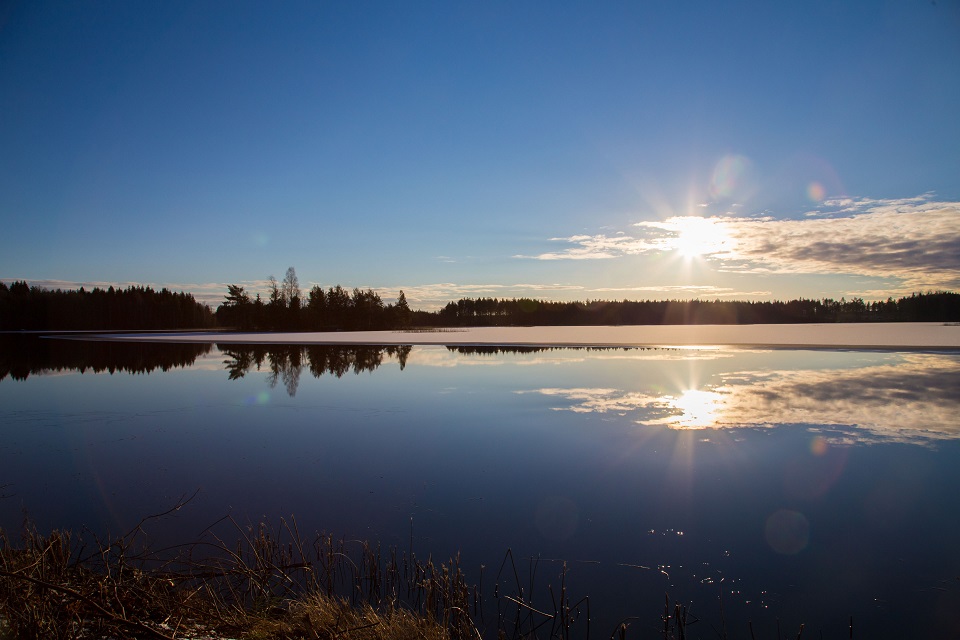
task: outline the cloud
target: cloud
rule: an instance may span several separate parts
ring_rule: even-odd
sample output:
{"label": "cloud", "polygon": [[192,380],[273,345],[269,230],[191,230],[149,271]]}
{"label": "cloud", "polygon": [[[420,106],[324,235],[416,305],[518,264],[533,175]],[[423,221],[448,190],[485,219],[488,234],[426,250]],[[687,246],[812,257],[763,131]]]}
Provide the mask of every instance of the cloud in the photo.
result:
{"label": "cloud", "polygon": [[611,259],[629,255],[638,255],[657,249],[657,244],[645,239],[632,238],[619,232],[613,237],[605,235],[578,235],[567,238],[552,238],[551,242],[566,242],[575,245],[563,251],[545,253],[534,256],[515,255],[514,258],[531,258],[539,260],[584,260]]}
{"label": "cloud", "polygon": [[554,409],[583,413],[615,413],[628,416],[639,424],[667,426],[671,428],[705,428],[730,429],[803,424],[821,432],[827,441],[846,443],[900,442],[928,446],[938,441],[960,439],[960,427],[954,417],[960,413],[960,398],[956,393],[960,380],[960,368],[955,357],[933,354],[906,354],[897,364],[882,364],[847,370],[828,369],[741,371],[724,374],[718,384],[680,393],[657,393],[652,390],[627,390],[612,388],[543,388],[536,392],[564,402]]}
{"label": "cloud", "polygon": [[[772,216],[756,217],[717,216],[709,218],[687,216],[635,223],[633,235],[578,235],[552,240],[572,245],[562,250],[528,257],[539,260],[562,260],[613,259],[652,253],[681,252],[691,240],[697,244],[695,253],[724,271],[737,273],[851,275],[895,279],[907,291],[960,288],[960,202],[940,202],[931,200],[931,193],[911,198],[891,199],[846,198],[825,201],[815,212],[810,212],[799,219],[783,219]],[[707,229],[700,237],[684,238],[699,229]]]}
{"label": "cloud", "polygon": [[850,274],[899,279],[907,286],[920,289],[941,288],[951,289],[960,286],[960,203],[922,201],[909,199],[897,201],[833,201],[836,208],[829,216],[803,220],[739,219],[725,220],[734,243],[730,249],[716,255],[730,271],[764,271],[770,273]]}
{"label": "cloud", "polygon": [[960,380],[960,369],[954,357],[929,354],[906,354],[900,364],[880,365],[844,371],[820,370],[749,372],[729,376],[718,392],[725,395],[728,408],[721,419],[728,424],[764,423],[771,424],[809,423],[823,425],[835,433],[827,439],[843,441],[927,444],[939,440],[960,438],[960,427],[954,417],[960,412],[960,398],[956,393]]}

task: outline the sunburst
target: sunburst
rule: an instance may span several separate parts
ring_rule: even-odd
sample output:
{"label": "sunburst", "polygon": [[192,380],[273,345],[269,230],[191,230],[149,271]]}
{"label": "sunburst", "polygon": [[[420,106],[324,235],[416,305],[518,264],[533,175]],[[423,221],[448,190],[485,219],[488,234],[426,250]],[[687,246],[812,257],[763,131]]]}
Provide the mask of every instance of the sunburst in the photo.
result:
{"label": "sunburst", "polygon": [[689,259],[719,253],[730,249],[731,238],[723,221],[713,218],[704,218],[692,216],[674,218],[668,221],[669,226],[676,232],[677,236],[667,241],[668,246],[676,250],[682,256]]}

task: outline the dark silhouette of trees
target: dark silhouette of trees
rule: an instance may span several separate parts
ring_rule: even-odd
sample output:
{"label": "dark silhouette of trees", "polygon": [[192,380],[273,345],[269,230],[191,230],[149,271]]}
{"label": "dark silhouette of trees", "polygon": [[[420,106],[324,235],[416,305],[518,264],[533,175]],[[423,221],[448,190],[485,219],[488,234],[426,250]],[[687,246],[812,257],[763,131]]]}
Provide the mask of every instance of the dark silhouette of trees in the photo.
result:
{"label": "dark silhouette of trees", "polygon": [[140,330],[208,328],[214,326],[214,317],[209,307],[196,301],[191,294],[163,289],[156,291],[149,287],[140,286],[117,289],[111,286],[107,289],[52,290],[28,286],[26,282],[18,281],[9,286],[0,282],[0,330]]}
{"label": "dark silhouette of trees", "polygon": [[305,331],[336,331],[402,329],[412,326],[425,327],[576,325],[715,324],[870,322],[960,322],[960,293],[940,291],[914,294],[908,297],[866,303],[862,298],[776,301],[666,300],[561,302],[530,299],[463,298],[435,312],[412,311],[402,290],[395,304],[386,304],[375,290],[354,288],[350,293],[338,284],[327,289],[312,287],[304,304],[295,268],[289,267],[282,282],[270,276],[266,303],[258,293],[253,300],[242,286],[231,284],[215,315],[190,294],[138,287],[66,291],[31,287],[22,281],[0,284],[0,330],[168,330],[219,327],[242,330]]}
{"label": "dark silhouette of trees", "polygon": [[[402,329],[412,327],[548,326],[698,324],[730,324],[930,321],[941,322],[960,322],[960,294],[949,292],[916,293],[909,297],[867,303],[861,298],[816,300],[803,298],[786,301],[660,300],[630,301],[552,301],[529,299],[463,298],[435,312],[411,311],[404,292],[400,291],[395,304],[385,304],[377,291],[354,288],[349,294],[340,284],[326,290],[316,285],[310,291],[305,305],[300,306],[295,272],[290,267],[282,285],[270,279],[270,301],[266,318],[253,327],[267,330],[280,328],[320,331]],[[229,308],[237,306],[235,289],[232,284],[217,317],[229,317]]]}
{"label": "dark silhouette of trees", "polygon": [[329,329],[343,329],[350,328],[349,323],[351,319],[352,301],[348,292],[343,289],[340,285],[336,285],[328,290],[327,297],[327,315],[321,325]]}
{"label": "dark silhouette of trees", "polygon": [[316,285],[309,291],[305,316],[306,318],[306,327],[315,330],[319,330],[322,326],[326,314],[327,304],[327,298],[322,287]]}
{"label": "dark silhouette of trees", "polygon": [[[248,316],[240,312],[245,308],[239,285],[229,285],[225,301],[217,310],[217,320],[223,328],[296,331],[301,330],[316,331],[371,330],[394,328],[408,326],[413,316],[402,290],[395,305],[386,305],[379,294],[371,289],[354,288],[350,293],[339,284],[326,290],[317,285],[311,287],[304,304],[295,269],[290,267],[281,283],[272,276],[268,279],[268,301],[265,305],[256,300]],[[248,323],[243,322],[243,318],[250,318]]]}
{"label": "dark silhouette of trees", "polygon": [[747,301],[704,301],[700,300],[559,302],[525,299],[502,300],[481,298],[452,301],[431,317],[421,312],[415,314],[417,325],[447,327],[467,326],[611,325],[804,323],[859,322],[960,322],[960,294],[949,292],[933,292],[882,302],[867,303],[860,298],[835,300]]}
{"label": "dark silhouette of trees", "polygon": [[396,305],[392,306],[391,315],[388,321],[389,326],[400,328],[407,328],[410,324],[412,315],[403,290],[400,290]]}
{"label": "dark silhouette of trees", "polygon": [[299,282],[294,267],[288,268],[280,289],[280,293],[284,303],[289,308],[299,308],[299,303],[301,296],[301,292],[299,286]]}
{"label": "dark silhouette of trees", "polygon": [[350,319],[350,328],[357,330],[375,330],[385,328],[385,307],[379,295],[370,289],[364,290],[354,288],[352,293]]}
{"label": "dark silhouette of trees", "polygon": [[281,330],[285,314],[286,307],[279,287],[276,278],[271,274],[268,279],[269,299],[266,308],[266,328],[273,330]]}
{"label": "dark silhouette of trees", "polygon": [[242,330],[247,330],[255,327],[254,305],[249,298],[243,287],[236,285],[228,285],[228,293],[225,297],[225,302],[217,309],[216,316],[219,325],[229,327],[235,327]]}

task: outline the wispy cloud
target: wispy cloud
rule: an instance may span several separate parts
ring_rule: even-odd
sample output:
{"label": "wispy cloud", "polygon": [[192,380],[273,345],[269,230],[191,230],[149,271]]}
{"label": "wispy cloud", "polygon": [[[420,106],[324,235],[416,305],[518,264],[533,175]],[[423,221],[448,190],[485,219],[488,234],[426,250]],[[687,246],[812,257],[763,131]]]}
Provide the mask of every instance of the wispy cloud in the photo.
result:
{"label": "wispy cloud", "polygon": [[611,236],[601,234],[592,236],[588,235],[577,235],[566,238],[551,238],[551,242],[565,242],[574,246],[558,252],[550,252],[532,256],[516,255],[515,258],[532,258],[540,260],[585,260],[610,259],[630,255],[637,255],[649,252],[659,248],[658,244],[647,239],[631,237],[619,234]]}
{"label": "wispy cloud", "polygon": [[784,219],[773,217],[674,217],[661,221],[645,221],[634,224],[632,234],[598,235],[577,235],[553,240],[571,245],[563,250],[525,257],[541,260],[565,260],[612,259],[658,252],[682,251],[691,226],[709,228],[723,240],[695,239],[701,243],[696,253],[724,271],[744,273],[841,274],[897,279],[907,289],[960,288],[960,202],[937,202],[927,194],[912,198],[883,200],[862,198],[829,200],[799,219]]}

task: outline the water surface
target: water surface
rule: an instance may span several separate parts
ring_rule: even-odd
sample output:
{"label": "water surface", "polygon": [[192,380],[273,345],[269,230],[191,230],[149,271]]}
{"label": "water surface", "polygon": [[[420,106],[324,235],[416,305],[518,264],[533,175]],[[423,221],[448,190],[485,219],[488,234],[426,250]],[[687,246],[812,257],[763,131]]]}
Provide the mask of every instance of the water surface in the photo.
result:
{"label": "water surface", "polygon": [[879,351],[620,348],[500,348],[487,346],[121,345],[46,340],[15,349],[5,342],[0,366],[0,527],[16,531],[26,510],[41,530],[64,526],[118,534],[199,489],[198,495],[176,515],[150,525],[150,534],[165,542],[192,540],[227,512],[245,523],[295,515],[301,527],[407,547],[412,541],[419,554],[443,558],[459,552],[464,566],[489,583],[509,547],[517,558],[537,558],[537,581],[554,583],[565,560],[570,590],[592,597],[592,637],[607,637],[620,619],[636,615],[634,630],[656,631],[664,593],[691,605],[708,637],[723,624],[737,637],[748,637],[748,619],[762,638],[806,624],[813,636],[844,637],[852,615],[860,637],[942,637],[960,629],[960,548],[955,543],[960,520],[960,357],[956,353]]}

